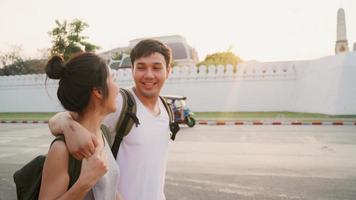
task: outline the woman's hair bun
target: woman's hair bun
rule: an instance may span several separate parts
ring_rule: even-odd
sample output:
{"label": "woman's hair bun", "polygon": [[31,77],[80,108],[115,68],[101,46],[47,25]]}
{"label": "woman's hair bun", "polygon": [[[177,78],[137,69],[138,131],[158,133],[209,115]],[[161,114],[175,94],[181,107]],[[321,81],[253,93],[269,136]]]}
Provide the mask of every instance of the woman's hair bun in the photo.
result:
{"label": "woman's hair bun", "polygon": [[65,67],[64,61],[62,57],[58,56],[54,56],[47,62],[45,70],[48,77],[52,79],[60,79],[63,73],[63,71]]}

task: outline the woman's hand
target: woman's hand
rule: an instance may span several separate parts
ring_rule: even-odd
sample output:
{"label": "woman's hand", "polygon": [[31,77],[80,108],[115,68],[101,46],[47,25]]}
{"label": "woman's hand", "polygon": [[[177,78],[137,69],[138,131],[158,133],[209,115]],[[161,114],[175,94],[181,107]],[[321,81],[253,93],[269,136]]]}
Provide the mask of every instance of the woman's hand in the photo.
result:
{"label": "woman's hand", "polygon": [[106,155],[104,149],[103,144],[98,144],[93,155],[91,157],[83,159],[81,173],[78,180],[82,182],[82,184],[87,184],[91,187],[93,187],[97,182],[108,170],[108,165]]}

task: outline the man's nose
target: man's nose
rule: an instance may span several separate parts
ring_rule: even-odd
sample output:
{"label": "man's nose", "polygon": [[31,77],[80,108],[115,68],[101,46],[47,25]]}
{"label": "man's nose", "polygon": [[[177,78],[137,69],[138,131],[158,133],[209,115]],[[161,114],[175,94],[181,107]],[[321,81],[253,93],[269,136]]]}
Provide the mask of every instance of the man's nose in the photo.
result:
{"label": "man's nose", "polygon": [[146,78],[153,78],[154,76],[153,70],[149,68],[146,70],[145,77]]}

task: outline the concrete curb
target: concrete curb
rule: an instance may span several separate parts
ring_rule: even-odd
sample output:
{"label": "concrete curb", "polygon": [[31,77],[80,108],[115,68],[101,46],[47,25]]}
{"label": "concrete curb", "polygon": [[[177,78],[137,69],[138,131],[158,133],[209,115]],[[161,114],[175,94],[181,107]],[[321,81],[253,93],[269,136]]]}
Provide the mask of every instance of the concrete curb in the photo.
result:
{"label": "concrete curb", "polygon": [[225,125],[271,125],[276,126],[285,125],[289,126],[302,125],[312,125],[319,126],[323,125],[342,126],[346,126],[344,125],[351,126],[356,125],[356,121],[315,121],[311,122],[291,121],[229,121],[209,120],[199,120],[197,121],[199,125],[214,125],[218,126]]}
{"label": "concrete curb", "polygon": [[[356,121],[315,121],[311,122],[289,121],[232,121],[210,120],[199,120],[198,119],[197,124],[202,125],[213,125],[217,126],[232,125],[269,125],[278,126],[285,125],[289,126],[302,125],[314,125],[319,126],[323,125],[342,126],[351,126],[355,125],[356,127]],[[46,124],[49,122],[46,120],[28,120],[30,121],[24,120],[1,120],[0,123],[12,123],[33,124]]]}
{"label": "concrete curb", "polygon": [[40,121],[34,120],[28,120],[30,121],[24,120],[1,120],[0,123],[17,123],[32,124],[45,124],[49,122],[45,120],[38,120]]}

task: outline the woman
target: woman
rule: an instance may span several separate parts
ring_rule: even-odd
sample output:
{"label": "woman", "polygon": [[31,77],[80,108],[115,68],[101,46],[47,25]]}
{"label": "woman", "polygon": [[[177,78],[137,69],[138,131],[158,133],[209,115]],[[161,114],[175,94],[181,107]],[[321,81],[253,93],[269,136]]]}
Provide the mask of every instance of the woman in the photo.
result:
{"label": "woman", "polygon": [[82,53],[77,55],[65,63],[61,57],[57,56],[52,57],[48,62],[46,66],[46,73],[49,78],[54,79],[59,79],[59,85],[57,93],[58,98],[65,109],[77,113],[77,122],[87,129],[89,134],[97,141],[95,152],[89,159],[83,159],[79,177],[75,183],[69,188],[70,176],[68,172],[68,165],[70,156],[65,143],[59,140],[54,141],[50,148],[44,165],[39,199],[100,199],[107,200],[120,199],[119,195],[116,191],[118,182],[118,176],[119,170],[110,150],[110,146],[104,137],[100,128],[103,118],[108,114],[116,110],[116,105],[115,100],[118,93],[118,88],[114,81],[109,69],[101,58],[92,53]]}

